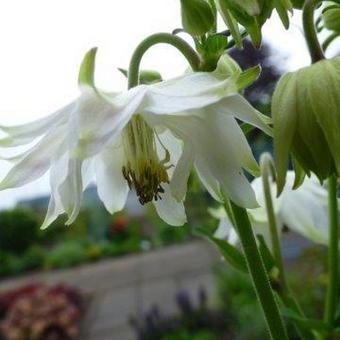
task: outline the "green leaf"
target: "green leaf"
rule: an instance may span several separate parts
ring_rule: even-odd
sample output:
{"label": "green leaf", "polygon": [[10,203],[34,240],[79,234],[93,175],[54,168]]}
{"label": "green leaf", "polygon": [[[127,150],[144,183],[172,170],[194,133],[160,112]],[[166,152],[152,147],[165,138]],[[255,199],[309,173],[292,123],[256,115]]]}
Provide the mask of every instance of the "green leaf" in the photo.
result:
{"label": "green leaf", "polygon": [[229,243],[225,240],[218,239],[211,235],[208,231],[203,228],[196,228],[195,230],[199,235],[204,236],[210,240],[219,250],[222,256],[232,267],[245,273],[249,272],[248,271],[246,261],[242,253],[235,247]]}
{"label": "green leaf", "polygon": [[314,330],[315,330],[322,333],[328,333],[331,331],[331,327],[328,324],[321,320],[304,318],[299,315],[294,311],[291,309],[284,307],[281,310],[282,315],[287,318],[292,320],[300,326],[307,329]]}

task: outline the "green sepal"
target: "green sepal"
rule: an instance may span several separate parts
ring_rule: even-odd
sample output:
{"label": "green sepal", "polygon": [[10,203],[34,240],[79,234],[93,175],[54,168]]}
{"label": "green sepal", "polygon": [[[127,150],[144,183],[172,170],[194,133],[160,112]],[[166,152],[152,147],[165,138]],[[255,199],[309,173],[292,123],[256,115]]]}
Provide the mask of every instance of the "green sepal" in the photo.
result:
{"label": "green sepal", "polygon": [[288,29],[289,27],[289,22],[288,11],[291,11],[293,7],[290,1],[291,0],[275,0],[275,7],[277,12],[285,28]]}
{"label": "green sepal", "polygon": [[90,88],[95,89],[94,78],[95,64],[95,60],[97,51],[96,47],[88,51],[85,55],[81,63],[80,70],[79,68],[78,83],[80,88]]}
{"label": "green sepal", "polygon": [[224,0],[217,0],[217,7],[219,12],[228,28],[229,28],[231,34],[235,42],[237,48],[242,49],[243,47],[242,36],[239,29],[238,24],[236,20],[233,16],[229,9],[226,1]]}
{"label": "green sepal", "polygon": [[[139,84],[145,84],[147,85],[157,83],[162,81],[163,80],[161,75],[158,71],[150,70],[140,70],[139,77]],[[128,77],[128,72],[126,69],[118,68],[118,69],[124,76]]]}
{"label": "green sepal", "polygon": [[292,156],[292,163],[295,175],[295,177],[293,187],[294,190],[298,189],[303,183],[306,175],[306,173],[303,169],[302,167],[294,156]]}
{"label": "green sepal", "polygon": [[241,91],[243,90],[254,83],[259,77],[261,73],[261,69],[262,70],[260,65],[259,65],[252,67],[241,73],[236,82],[239,91]]}

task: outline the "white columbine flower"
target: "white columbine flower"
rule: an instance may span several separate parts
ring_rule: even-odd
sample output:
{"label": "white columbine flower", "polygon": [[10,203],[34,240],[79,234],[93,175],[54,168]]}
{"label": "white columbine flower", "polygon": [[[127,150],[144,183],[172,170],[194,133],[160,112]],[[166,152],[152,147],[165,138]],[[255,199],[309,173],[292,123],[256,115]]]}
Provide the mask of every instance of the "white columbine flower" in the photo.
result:
{"label": "white columbine flower", "polygon": [[196,169],[203,183],[214,197],[220,198],[222,193],[243,207],[253,207],[257,205],[254,192],[243,173],[243,169],[255,174],[259,170],[247,142],[235,118],[254,125],[269,133],[270,131],[263,116],[251,107],[245,99],[237,93],[237,81],[241,73],[235,66],[222,60],[214,73],[192,73],[170,80],[151,85],[141,85],[123,93],[104,93],[94,86],[94,69],[96,48],[86,54],[81,66],[79,78],[80,96],[75,100],[55,113],[37,121],[19,126],[0,128],[7,136],[0,141],[0,146],[9,147],[30,144],[29,150],[7,160],[15,164],[0,184],[0,190],[21,186],[37,179],[50,170],[51,197],[46,218],[43,227],[50,225],[60,214],[68,213],[67,225],[74,221],[79,212],[82,193],[90,181],[95,177],[100,198],[109,212],[113,213],[124,208],[129,188],[134,188],[142,204],[152,201],[160,217],[172,225],[183,225],[186,219],[183,203],[188,178],[192,167]]}
{"label": "white columbine flower", "polygon": [[[279,230],[279,234],[285,226],[316,243],[328,245],[328,208],[327,191],[319,182],[315,175],[305,179],[302,185],[297,190],[292,190],[295,176],[294,171],[288,171],[286,184],[282,193],[278,198],[275,198],[276,188],[276,183],[271,182],[271,189],[273,200],[273,204]],[[249,209],[248,212],[255,234],[262,234],[270,246],[270,241],[269,228],[265,206],[265,200],[263,190],[262,178],[257,178],[251,183],[261,207],[254,209]],[[218,238],[228,239],[230,243],[234,244],[238,243],[238,236],[224,209],[219,209],[211,213],[216,217],[220,219],[220,224],[214,235]]]}

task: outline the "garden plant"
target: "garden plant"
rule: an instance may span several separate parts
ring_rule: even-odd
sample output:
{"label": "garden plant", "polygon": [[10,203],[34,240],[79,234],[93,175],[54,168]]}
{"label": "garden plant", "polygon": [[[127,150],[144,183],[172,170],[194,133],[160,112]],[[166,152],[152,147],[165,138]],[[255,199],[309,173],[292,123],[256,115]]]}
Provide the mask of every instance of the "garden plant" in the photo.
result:
{"label": "garden plant", "polygon": [[[223,207],[224,234],[222,226],[214,236],[203,228],[199,231],[216,244],[224,258],[239,270],[249,275],[263,314],[270,339],[289,339],[284,317],[293,323],[301,339],[335,339],[340,337],[338,277],[339,273],[339,214],[337,189],[340,171],[340,57],[326,59],[325,52],[340,34],[340,1],[304,0],[180,0],[182,27],[169,33],[156,33],[146,38],[136,47],[127,70],[121,70],[127,77],[127,89],[115,94],[103,91],[95,85],[95,63],[97,48],[93,48],[85,54],[79,70],[79,96],[56,112],[34,122],[17,126],[0,126],[6,136],[0,140],[1,148],[26,146],[25,152],[1,158],[14,164],[0,184],[0,190],[22,186],[39,178],[49,171],[51,196],[42,229],[47,229],[60,215],[67,214],[67,225],[73,224],[80,211],[82,194],[93,178],[96,182],[99,196],[108,211],[114,213],[124,208],[129,191],[134,189],[141,205],[153,204],[160,218],[170,225],[181,226],[187,221],[184,205],[189,176],[194,171],[205,189]],[[230,54],[231,47],[242,50],[245,40],[250,40],[255,48],[261,48],[262,30],[274,12],[279,15],[283,30],[289,28],[291,15],[301,10],[303,29],[311,60],[311,65],[283,75],[275,88],[270,115],[266,115],[253,107],[244,97],[244,91],[257,80],[261,72],[261,65],[242,70]],[[328,247],[328,285],[322,321],[308,318],[287,283],[280,245],[281,228],[286,224],[301,234]],[[188,61],[188,71],[166,81],[157,71],[141,69],[144,54],[157,44],[172,45]],[[263,153],[258,165],[246,138],[255,127],[273,138],[275,158]],[[328,32],[328,36],[322,43],[319,32]],[[217,20],[224,22],[225,28],[218,30]],[[248,176],[261,177],[251,184]]]}

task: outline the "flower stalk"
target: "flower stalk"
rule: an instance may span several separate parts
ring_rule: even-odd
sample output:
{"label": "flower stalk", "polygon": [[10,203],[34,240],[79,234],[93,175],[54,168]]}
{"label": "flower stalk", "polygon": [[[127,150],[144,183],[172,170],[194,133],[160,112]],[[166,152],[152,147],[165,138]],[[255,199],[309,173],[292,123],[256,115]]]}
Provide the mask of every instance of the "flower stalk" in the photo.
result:
{"label": "flower stalk", "polygon": [[306,0],[305,4],[303,8],[303,26],[305,37],[308,47],[311,58],[313,63],[321,60],[325,58],[324,53],[321,47],[318,39],[316,30],[314,22],[314,11],[317,4],[319,0]]}
{"label": "flower stalk", "polygon": [[133,54],[130,63],[128,73],[128,89],[133,88],[139,84],[139,72],[141,61],[144,55],[148,49],[157,44],[163,43],[171,45],[178,49],[184,56],[187,60],[194,72],[195,71],[199,71],[201,64],[201,60],[199,56],[193,48],[184,40],[178,36],[167,33],[157,33],[150,36],[145,39],[138,45]]}
{"label": "flower stalk", "polygon": [[[275,213],[270,185],[270,177],[275,178],[275,170],[272,158],[268,153],[263,153],[260,159],[260,164],[263,187],[263,191],[265,200],[265,204],[269,228],[272,250],[276,265],[278,267],[279,273],[278,279],[280,288],[278,292],[286,306],[291,309],[299,315],[303,317],[305,316],[300,306],[292,294],[286,278],[283,259],[278,231],[278,226]],[[294,324],[302,340],[303,339],[314,339],[308,331],[302,328],[298,324]]]}
{"label": "flower stalk", "polygon": [[328,255],[329,277],[328,289],[327,293],[325,311],[324,320],[332,327],[334,326],[334,322],[338,300],[339,262],[339,227],[337,193],[337,180],[334,175],[329,178],[328,184],[329,200],[329,221],[330,225],[329,232],[329,248]]}
{"label": "flower stalk", "polygon": [[258,298],[263,311],[271,339],[276,340],[288,340],[286,329],[282,318],[280,314],[278,305],[275,299],[263,261],[259,252],[246,209],[242,208],[231,202],[231,205],[237,230],[242,246],[251,278]]}

